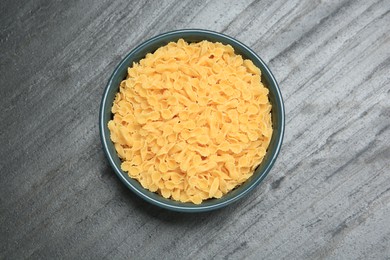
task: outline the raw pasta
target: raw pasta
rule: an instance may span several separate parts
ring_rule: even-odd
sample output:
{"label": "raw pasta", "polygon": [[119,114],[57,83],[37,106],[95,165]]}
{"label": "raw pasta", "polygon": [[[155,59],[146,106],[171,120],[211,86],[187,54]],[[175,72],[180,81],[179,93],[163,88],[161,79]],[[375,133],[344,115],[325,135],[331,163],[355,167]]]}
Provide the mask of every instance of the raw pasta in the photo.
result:
{"label": "raw pasta", "polygon": [[111,139],[122,162],[121,167],[132,178],[138,180],[143,187],[153,192],[157,192],[164,197],[183,202],[198,204],[210,198],[219,198],[247,180],[264,157],[272,135],[271,106],[268,97],[268,89],[261,83],[261,71],[250,61],[234,53],[234,49],[229,45],[204,41],[196,43],[188,43],[181,39],[160,48],[129,68],[127,78],[122,81],[112,107],[113,118],[108,124]]}

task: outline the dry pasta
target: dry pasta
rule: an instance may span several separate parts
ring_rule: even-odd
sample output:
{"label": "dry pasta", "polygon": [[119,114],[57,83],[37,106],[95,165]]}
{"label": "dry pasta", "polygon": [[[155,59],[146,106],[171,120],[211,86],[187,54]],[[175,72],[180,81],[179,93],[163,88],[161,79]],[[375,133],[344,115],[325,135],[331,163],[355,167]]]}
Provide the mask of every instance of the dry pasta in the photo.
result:
{"label": "dry pasta", "polygon": [[234,53],[234,49],[229,45],[204,41],[196,43],[188,43],[181,39],[158,49],[130,67],[126,79],[122,81],[112,107],[113,118],[108,124],[111,139],[122,162],[121,167],[132,178],[138,180],[143,187],[153,192],[157,192],[164,197],[183,202],[198,204],[210,198],[219,198],[244,182],[252,175],[254,170],[262,161],[272,136],[271,107],[268,97],[268,89],[261,83],[261,71],[252,62]]}

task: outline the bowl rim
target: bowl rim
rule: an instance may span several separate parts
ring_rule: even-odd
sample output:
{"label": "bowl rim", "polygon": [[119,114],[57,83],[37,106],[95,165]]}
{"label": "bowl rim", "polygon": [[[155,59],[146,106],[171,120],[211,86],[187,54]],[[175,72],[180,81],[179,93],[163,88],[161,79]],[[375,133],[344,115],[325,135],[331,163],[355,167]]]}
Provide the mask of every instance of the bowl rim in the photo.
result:
{"label": "bowl rim", "polygon": [[[99,112],[99,127],[100,137],[105,155],[114,171],[119,178],[130,190],[143,199],[157,206],[170,210],[181,212],[204,212],[222,208],[240,199],[246,195],[262,182],[262,180],[266,177],[273,166],[280,151],[284,137],[285,125],[285,110],[282,95],[278,84],[274,76],[271,71],[262,59],[250,48],[241,42],[227,35],[214,31],[202,29],[181,29],[159,34],[141,43],[131,50],[119,63],[115,68],[108,81],[104,90]],[[155,42],[168,36],[179,35],[183,33],[194,33],[198,34],[201,33],[224,38],[232,42],[252,55],[261,63],[265,70],[261,72],[267,74],[275,87],[275,98],[279,106],[280,112],[280,127],[275,146],[275,151],[272,155],[263,171],[253,182],[240,193],[233,197],[224,201],[210,205],[202,206],[203,204],[190,206],[184,204],[181,206],[171,204],[163,201],[157,200],[149,196],[140,190],[127,180],[124,175],[125,174],[115,162],[112,155],[109,151],[107,141],[110,138],[106,136],[105,131],[104,112],[107,106],[107,97],[112,87],[115,76],[119,73],[120,69],[127,61],[130,57],[145,47]]]}

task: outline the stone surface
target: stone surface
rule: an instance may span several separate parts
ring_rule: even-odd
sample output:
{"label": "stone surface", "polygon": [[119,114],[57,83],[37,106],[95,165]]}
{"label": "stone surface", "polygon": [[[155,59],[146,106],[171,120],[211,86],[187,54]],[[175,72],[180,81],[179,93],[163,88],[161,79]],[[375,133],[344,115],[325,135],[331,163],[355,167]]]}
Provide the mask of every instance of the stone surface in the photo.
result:
{"label": "stone surface", "polygon": [[[5,0],[0,3],[0,259],[53,259],[57,258],[78,259],[235,259],[239,258],[258,259],[390,259],[390,1],[313,1],[309,0],[219,1],[51,1],[47,0],[17,1]],[[157,34],[180,28],[204,28],[224,33],[234,37],[253,48],[271,68],[280,84],[286,107],[286,133],[282,151],[274,167],[261,186],[241,201],[218,211],[201,214],[181,214],[159,209],[139,199],[121,183],[109,166],[101,147],[98,129],[98,109],[105,84],[117,63],[136,45]]]}

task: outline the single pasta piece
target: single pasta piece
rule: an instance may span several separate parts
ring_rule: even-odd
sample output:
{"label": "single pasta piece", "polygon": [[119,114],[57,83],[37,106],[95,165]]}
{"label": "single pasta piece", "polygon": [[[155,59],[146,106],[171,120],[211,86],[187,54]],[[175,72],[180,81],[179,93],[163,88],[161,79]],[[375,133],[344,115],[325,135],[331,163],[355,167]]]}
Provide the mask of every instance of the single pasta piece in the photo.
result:
{"label": "single pasta piece", "polygon": [[178,201],[199,204],[208,199],[221,197],[247,180],[262,161],[272,136],[271,107],[268,97],[269,90],[261,83],[261,70],[249,60],[235,54],[232,46],[207,41],[188,43],[181,39],[176,42],[171,42],[151,53],[128,69],[127,78],[122,81],[112,107],[113,118],[108,124],[111,139],[122,162],[121,168],[132,178],[138,180],[143,187],[164,197]]}

